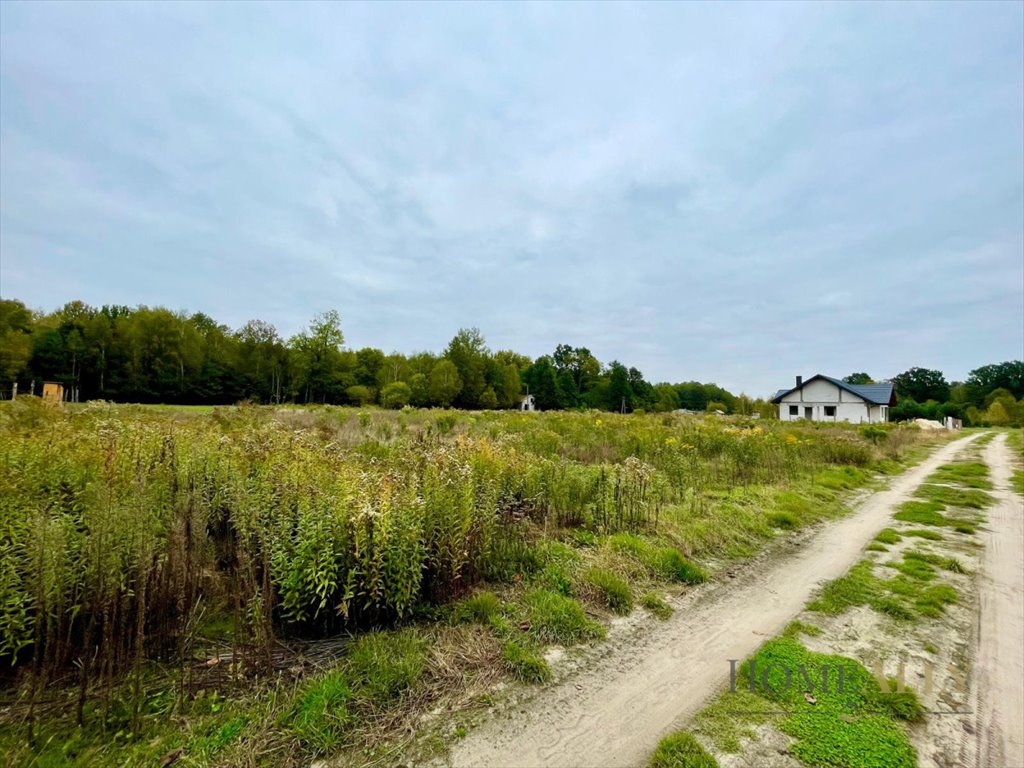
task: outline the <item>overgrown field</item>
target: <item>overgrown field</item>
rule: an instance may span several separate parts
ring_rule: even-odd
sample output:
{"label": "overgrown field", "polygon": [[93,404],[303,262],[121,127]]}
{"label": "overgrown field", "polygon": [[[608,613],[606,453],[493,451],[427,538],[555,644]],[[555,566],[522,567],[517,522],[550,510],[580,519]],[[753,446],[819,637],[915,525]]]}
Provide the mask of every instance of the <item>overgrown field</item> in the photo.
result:
{"label": "overgrown field", "polygon": [[[246,408],[187,413],[100,404],[64,410],[26,401],[0,405],[0,654],[6,707],[0,715],[0,748],[23,764],[142,764],[176,748],[182,764],[284,763],[348,746],[359,727],[389,722],[387,713],[423,680],[456,677],[435,655],[441,626],[454,648],[477,636],[478,664],[526,681],[544,681],[550,673],[539,652],[545,645],[587,642],[603,635],[602,614],[629,612],[637,601],[656,614],[666,608],[652,586],[697,583],[714,575],[716,564],[756,552],[776,531],[805,525],[840,511],[839,495],[898,467],[934,437],[909,429],[782,424],[672,415],[544,414]],[[261,689],[239,716],[231,702]],[[151,721],[152,716],[177,718],[178,728]],[[267,732],[283,733],[291,747],[281,748]],[[309,656],[326,659],[320,666],[305,664]]]}

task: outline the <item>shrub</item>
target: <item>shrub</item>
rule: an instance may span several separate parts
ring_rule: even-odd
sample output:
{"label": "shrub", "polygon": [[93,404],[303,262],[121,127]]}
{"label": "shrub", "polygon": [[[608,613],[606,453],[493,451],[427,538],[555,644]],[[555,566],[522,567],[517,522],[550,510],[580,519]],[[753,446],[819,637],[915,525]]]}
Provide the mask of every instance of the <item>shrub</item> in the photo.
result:
{"label": "shrub", "polygon": [[412,391],[408,384],[400,381],[396,381],[389,384],[382,388],[380,395],[380,402],[383,407],[398,410],[408,405],[412,396]]}
{"label": "shrub", "polygon": [[373,401],[373,391],[368,387],[361,385],[355,385],[347,388],[345,392],[349,402],[359,406],[365,405]]}

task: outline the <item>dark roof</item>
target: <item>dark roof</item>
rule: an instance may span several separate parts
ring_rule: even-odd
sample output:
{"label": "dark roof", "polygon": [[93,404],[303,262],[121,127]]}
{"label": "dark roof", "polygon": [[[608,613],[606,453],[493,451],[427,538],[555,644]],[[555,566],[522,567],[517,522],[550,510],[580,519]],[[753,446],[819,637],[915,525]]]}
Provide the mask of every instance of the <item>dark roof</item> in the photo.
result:
{"label": "dark roof", "polygon": [[798,387],[778,391],[772,399],[772,403],[779,403],[785,395],[797,391],[811,382],[818,379],[827,381],[838,387],[862,398],[870,403],[878,405],[895,405],[894,386],[891,382],[868,384],[849,384],[841,380],[819,374],[806,380]]}

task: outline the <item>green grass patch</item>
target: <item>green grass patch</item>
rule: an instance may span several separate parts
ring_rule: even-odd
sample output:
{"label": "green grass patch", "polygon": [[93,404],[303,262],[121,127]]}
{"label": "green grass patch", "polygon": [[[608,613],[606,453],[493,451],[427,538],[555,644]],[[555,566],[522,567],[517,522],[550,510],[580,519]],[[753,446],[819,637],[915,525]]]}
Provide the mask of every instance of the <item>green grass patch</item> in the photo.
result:
{"label": "green grass patch", "polygon": [[[779,729],[796,739],[790,750],[800,761],[813,766],[841,766],[845,768],[915,768],[916,753],[898,719],[905,719],[914,706],[916,699],[881,690],[869,671],[857,661],[846,657],[813,653],[792,638],[783,637],[768,641],[739,671],[737,684],[747,685],[753,663],[756,693],[778,704],[779,708],[790,712],[779,723]],[[840,666],[843,670],[843,690],[839,691],[838,680]],[[812,700],[806,698],[809,681]],[[827,682],[823,672],[830,669]]]}
{"label": "green grass patch", "polygon": [[692,733],[685,731],[678,731],[662,739],[659,743],[649,763],[650,768],[718,768],[718,763],[704,748]]}
{"label": "green grass patch", "polygon": [[977,523],[969,519],[949,517],[943,514],[944,504],[938,501],[932,500],[928,501],[911,501],[901,504],[894,516],[896,520],[922,525],[929,525],[939,527],[951,527],[957,532],[973,534],[977,528]]}
{"label": "green grass patch", "polygon": [[526,597],[527,616],[531,634],[540,641],[568,645],[603,638],[606,632],[603,626],[586,616],[583,608],[578,601],[553,591],[542,589],[534,589]]}
{"label": "green grass patch", "polygon": [[427,641],[413,630],[402,630],[395,632],[376,632],[365,635],[357,640],[345,661],[346,671],[360,700],[382,703],[395,698],[416,682],[427,666]]}
{"label": "green grass patch", "polygon": [[489,624],[493,618],[501,614],[502,606],[501,601],[493,592],[484,591],[458,602],[453,606],[452,613],[453,620],[458,623],[470,623]]}
{"label": "green grass patch", "polygon": [[779,709],[776,704],[751,691],[738,681],[736,688],[718,696],[694,718],[695,730],[709,739],[716,749],[726,754],[735,754],[741,752],[743,739],[754,739],[758,735],[755,727],[766,722],[779,720],[778,716],[763,714]]}
{"label": "green grass patch", "polygon": [[934,564],[942,565],[946,559],[926,553],[907,552],[901,561],[886,563],[886,567],[898,570],[900,574],[890,579],[882,579],[874,573],[875,564],[870,560],[862,560],[845,575],[825,585],[818,597],[808,605],[808,610],[837,616],[854,606],[865,605],[898,620],[911,620],[919,616],[934,617],[942,614],[945,605],[957,601],[957,593],[954,587],[946,584],[929,584],[936,576]]}
{"label": "green grass patch", "polygon": [[773,527],[786,530],[795,528],[798,524],[797,519],[791,513],[782,511],[770,512],[766,517],[768,524]]}
{"label": "green grass patch", "polygon": [[865,484],[868,478],[865,472],[857,467],[848,466],[825,469],[814,476],[814,484],[833,490],[852,490]]}
{"label": "green grass patch", "polygon": [[627,614],[631,611],[633,604],[633,598],[632,591],[628,582],[620,576],[612,571],[600,568],[591,568],[584,575],[584,581],[596,588],[606,606],[614,612],[622,615]]}
{"label": "green grass patch", "polygon": [[881,595],[880,580],[873,575],[873,567],[870,560],[862,560],[845,575],[826,584],[822,589],[820,595],[807,606],[808,610],[833,615],[839,615],[854,606],[868,604]]}
{"label": "green grass patch", "polygon": [[416,683],[426,668],[428,642],[413,630],[407,629],[394,632],[375,632],[360,637],[336,669],[304,685],[278,719],[278,725],[289,731],[308,748],[318,754],[329,752],[344,744],[347,730],[362,717],[394,700]]}
{"label": "green grass patch", "polygon": [[946,605],[955,603],[958,598],[957,591],[949,584],[936,584],[927,587],[917,596],[914,602],[915,607],[921,615],[931,618],[937,618],[943,614]]}
{"label": "green grass patch", "polygon": [[355,716],[350,707],[352,692],[347,676],[341,671],[335,671],[306,684],[296,697],[294,703],[279,720],[279,724],[289,730],[296,738],[313,751],[320,754],[333,750],[343,743],[346,731],[355,720]]}
{"label": "green grass patch", "polygon": [[932,541],[939,541],[945,538],[939,533],[935,531],[926,529],[911,529],[903,532],[906,536],[910,536]]}
{"label": "green grass patch", "polygon": [[794,620],[788,624],[781,636],[795,638],[802,634],[815,637],[822,635],[822,629],[816,625],[804,622],[798,620]]}
{"label": "green grass patch", "polygon": [[988,466],[982,462],[964,462],[944,465],[937,470],[928,478],[928,482],[960,485],[972,488],[988,490],[992,488],[992,484],[988,477]]}
{"label": "green grass patch", "polygon": [[648,592],[642,596],[640,604],[658,618],[664,621],[673,616],[674,610],[661,595],[654,592]]}
{"label": "green grass patch", "polygon": [[885,544],[890,545],[898,543],[902,538],[901,534],[892,528],[887,528],[878,533],[875,538],[875,541]]}
{"label": "green grass patch", "polygon": [[1011,486],[1015,493],[1024,495],[1024,470],[1017,469],[1013,472],[1011,478]]}
{"label": "green grass patch", "polygon": [[994,498],[989,494],[981,490],[974,488],[965,489],[941,485],[925,484],[918,488],[915,494],[916,497],[948,506],[981,509],[988,507],[994,502]]}
{"label": "green grass patch", "polygon": [[551,670],[546,660],[536,652],[528,649],[513,641],[506,641],[502,647],[502,663],[507,670],[521,681],[532,683],[543,683],[549,681],[551,677]]}
{"label": "green grass patch", "polygon": [[609,537],[608,542],[613,550],[633,558],[642,564],[654,574],[677,581],[690,584],[699,584],[708,580],[708,574],[698,565],[689,560],[676,548],[664,546],[657,546],[634,534],[616,534]]}
{"label": "green grass patch", "polygon": [[954,573],[965,574],[970,573],[960,560],[954,557],[947,557],[942,560],[940,565],[944,569]]}

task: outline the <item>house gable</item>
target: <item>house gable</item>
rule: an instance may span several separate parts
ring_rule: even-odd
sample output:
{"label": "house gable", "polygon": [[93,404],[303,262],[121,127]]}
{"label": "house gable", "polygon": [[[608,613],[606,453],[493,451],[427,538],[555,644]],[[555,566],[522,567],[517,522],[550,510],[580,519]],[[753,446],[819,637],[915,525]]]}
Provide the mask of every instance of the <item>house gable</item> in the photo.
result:
{"label": "house gable", "polygon": [[[784,402],[860,402],[877,405],[895,405],[895,395],[893,385],[888,383],[865,385],[852,385],[837,379],[818,374],[789,390],[780,390],[771,401],[776,404]],[[830,398],[826,394],[829,390],[833,391]],[[819,395],[828,399],[818,399]]]}
{"label": "house gable", "polygon": [[866,400],[860,395],[842,388],[824,377],[816,377],[803,384],[800,388],[791,390],[776,398],[775,402],[789,404],[804,402],[809,403],[854,403],[865,404]]}

